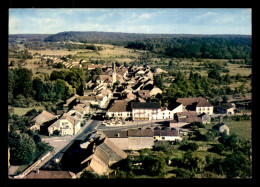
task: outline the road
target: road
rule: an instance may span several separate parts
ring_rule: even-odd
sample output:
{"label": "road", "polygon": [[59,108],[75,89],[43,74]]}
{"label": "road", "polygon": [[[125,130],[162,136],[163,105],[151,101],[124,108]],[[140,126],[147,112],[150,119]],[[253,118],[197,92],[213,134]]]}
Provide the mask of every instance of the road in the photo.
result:
{"label": "road", "polygon": [[120,126],[108,126],[102,125],[98,126],[97,130],[103,131],[114,130],[125,130],[133,128],[147,127],[151,127],[151,126],[153,127],[163,125],[157,122],[161,122],[159,121],[155,122],[147,121],[149,122],[145,121],[142,122],[138,122],[140,123],[134,122],[128,122],[127,124]]}
{"label": "road", "polygon": [[48,167],[51,162],[55,159],[57,159],[61,158],[64,153],[71,145],[75,140],[84,140],[86,136],[90,133],[94,131],[96,131],[96,129],[100,123],[100,121],[96,120],[90,120],[80,129],[80,133],[76,135],[72,136],[69,136],[53,137],[43,139],[43,142],[48,143],[49,143],[50,146],[53,146],[55,151],[36,167],[39,168],[44,168]]}

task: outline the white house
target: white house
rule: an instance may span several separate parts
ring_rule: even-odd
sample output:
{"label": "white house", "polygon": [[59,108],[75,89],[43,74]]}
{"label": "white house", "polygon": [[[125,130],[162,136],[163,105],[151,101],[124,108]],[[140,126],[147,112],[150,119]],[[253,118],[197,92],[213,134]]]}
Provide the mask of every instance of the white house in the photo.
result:
{"label": "white house", "polygon": [[179,134],[178,130],[174,130],[168,129],[163,130],[159,129],[160,130],[154,130],[154,140],[157,141],[177,141],[175,140],[181,141],[182,139],[179,135]]}
{"label": "white house", "polygon": [[223,104],[222,104],[218,106],[215,107],[215,111],[216,113],[225,114],[234,115],[235,111],[234,113],[235,109],[235,104],[231,103],[225,103]]}
{"label": "white house", "polygon": [[48,127],[49,136],[50,135],[51,135],[55,132],[53,131],[58,131],[62,136],[67,135],[73,135],[77,134],[80,129],[80,122],[72,118],[74,117],[67,115],[69,114],[64,113],[58,120]]}
{"label": "white house", "polygon": [[132,112],[130,106],[127,101],[123,100],[116,100],[114,104],[109,108],[107,112],[107,116],[109,116],[111,118],[120,119],[124,119],[124,120],[128,118],[131,118],[132,116]]}
{"label": "white house", "polygon": [[160,112],[161,106],[160,108],[160,103],[152,102],[148,103],[142,102],[133,102],[131,103],[132,113],[132,119],[135,120],[149,120],[158,119],[158,113]]}
{"label": "white house", "polygon": [[56,119],[56,116],[55,116],[47,111],[43,110],[41,113],[31,120],[35,122],[35,124],[29,128],[31,129],[29,130],[40,130],[41,125],[46,122]]}
{"label": "white house", "polygon": [[162,94],[162,90],[156,86],[155,86],[150,90],[150,94],[149,92],[150,96],[155,96],[159,93],[160,94]]}
{"label": "white house", "polygon": [[183,104],[183,109],[185,109],[189,111],[195,111],[199,114],[206,113],[204,114],[212,115],[213,113],[213,106],[207,99],[200,97],[196,98],[178,98],[176,101]]}

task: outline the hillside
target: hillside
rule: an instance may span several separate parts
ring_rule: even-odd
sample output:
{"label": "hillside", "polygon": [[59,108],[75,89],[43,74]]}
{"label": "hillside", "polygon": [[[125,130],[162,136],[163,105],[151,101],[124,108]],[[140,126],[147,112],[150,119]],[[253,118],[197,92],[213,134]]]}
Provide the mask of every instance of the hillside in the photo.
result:
{"label": "hillside", "polygon": [[127,48],[147,50],[151,52],[165,57],[186,58],[193,58],[191,57],[200,58],[227,59],[252,59],[251,50],[252,40],[251,35],[202,35],[180,34],[149,34],[131,33],[109,32],[99,32],[91,31],[85,32],[71,31],[69,32],[62,32],[50,35],[36,35],[9,35],[9,41],[20,39],[26,40],[29,42],[40,41],[46,43],[64,42],[68,41],[85,43],[108,44],[124,46]]}
{"label": "hillside", "polygon": [[115,45],[122,45],[128,48],[148,50],[154,53],[164,56],[168,57],[185,58],[193,58],[191,57],[200,58],[231,59],[247,59],[251,58],[251,43],[252,43],[250,35],[197,35],[175,34],[147,34],[127,33],[105,32],[62,32],[57,34],[46,37],[44,41],[52,42],[65,41],[69,41],[89,43],[107,43]]}

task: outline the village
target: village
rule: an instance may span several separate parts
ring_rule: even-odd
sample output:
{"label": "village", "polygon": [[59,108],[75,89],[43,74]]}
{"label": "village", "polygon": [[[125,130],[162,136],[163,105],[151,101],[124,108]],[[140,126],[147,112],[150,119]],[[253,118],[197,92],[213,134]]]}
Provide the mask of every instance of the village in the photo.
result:
{"label": "village", "polygon": [[[134,154],[143,149],[152,149],[157,141],[180,142],[192,132],[192,128],[182,128],[190,124],[194,123],[207,124],[211,124],[211,116],[234,115],[236,107],[234,103],[229,103],[215,107],[206,99],[201,97],[185,98],[178,98],[175,103],[171,103],[171,109],[161,106],[159,102],[152,101],[158,94],[162,94],[163,91],[154,84],[154,75],[149,66],[133,66],[128,68],[122,65],[118,67],[113,62],[110,66],[90,64],[86,67],[90,70],[97,68],[101,68],[105,73],[101,75],[94,75],[90,81],[86,83],[83,95],[75,94],[67,100],[63,105],[63,109],[54,114],[44,110],[33,119],[34,125],[30,127],[30,131],[39,131],[50,137],[54,135],[62,138],[70,136],[76,137],[81,132],[81,128],[86,128],[93,120],[99,121],[94,130],[88,132],[83,138],[74,140],[60,153],[58,159],[49,159],[54,163],[59,164],[68,171],[56,171],[47,169],[51,164],[47,162],[42,168],[36,167],[28,168],[26,174],[20,174],[17,178],[80,178],[81,174],[86,171],[93,172],[101,176],[108,176],[111,171],[110,166],[126,158],[130,154]],[[229,127],[224,123],[222,123],[220,118],[220,125],[218,125],[218,132],[229,134]],[[159,67],[156,73],[163,71]],[[80,61],[77,68],[81,68]]]}

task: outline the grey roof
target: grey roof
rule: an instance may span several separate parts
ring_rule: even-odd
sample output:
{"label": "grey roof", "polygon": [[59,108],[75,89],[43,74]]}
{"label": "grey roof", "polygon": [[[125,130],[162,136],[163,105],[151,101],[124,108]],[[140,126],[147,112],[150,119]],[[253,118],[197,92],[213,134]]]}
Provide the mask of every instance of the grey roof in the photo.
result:
{"label": "grey roof", "polygon": [[133,102],[132,105],[132,109],[135,109],[133,108],[138,109],[136,108],[145,109],[151,109],[149,108],[154,109],[159,109],[161,107],[160,104],[161,103],[153,102],[144,102],[146,103],[142,102]]}
{"label": "grey roof", "polygon": [[128,136],[127,131],[124,131],[115,130],[111,131],[103,131],[104,134],[109,138],[127,138]]}
{"label": "grey roof", "polygon": [[232,103],[224,103],[215,107],[217,109],[229,109],[234,107],[230,104]]}
{"label": "grey roof", "polygon": [[178,130],[164,129],[166,130],[154,130],[154,136],[178,136]]}
{"label": "grey roof", "polygon": [[153,137],[153,133],[154,134],[152,130],[150,129],[142,129],[144,130],[136,129],[129,129],[128,132],[128,136],[131,137]]}

